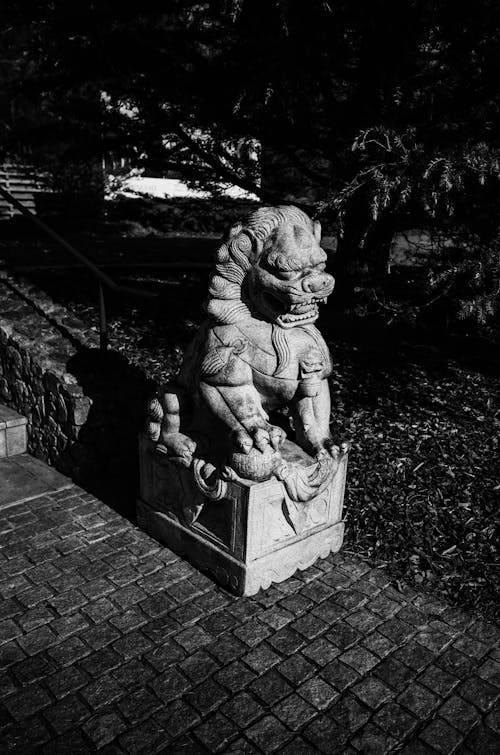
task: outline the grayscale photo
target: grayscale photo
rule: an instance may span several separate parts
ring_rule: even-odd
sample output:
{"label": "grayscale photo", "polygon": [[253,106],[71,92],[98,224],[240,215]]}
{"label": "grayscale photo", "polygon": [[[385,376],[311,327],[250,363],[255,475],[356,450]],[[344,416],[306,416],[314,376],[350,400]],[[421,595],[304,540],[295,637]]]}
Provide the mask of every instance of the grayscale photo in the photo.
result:
{"label": "grayscale photo", "polygon": [[500,747],[500,3],[490,0],[463,6],[448,0],[150,0],[135,5],[116,0],[3,0],[0,17],[0,751],[6,755],[154,755],[497,755]]}

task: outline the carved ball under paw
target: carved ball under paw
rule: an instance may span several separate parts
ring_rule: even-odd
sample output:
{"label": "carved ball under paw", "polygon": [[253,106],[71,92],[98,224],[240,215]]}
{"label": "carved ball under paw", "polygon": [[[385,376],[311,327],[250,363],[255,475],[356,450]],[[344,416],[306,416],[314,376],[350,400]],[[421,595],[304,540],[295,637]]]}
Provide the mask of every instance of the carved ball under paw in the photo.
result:
{"label": "carved ball under paw", "polygon": [[233,452],[229,460],[229,466],[233,470],[242,478],[258,482],[264,481],[271,478],[273,474],[282,462],[281,454],[273,449],[270,445],[266,445],[262,452],[254,446],[248,453]]}

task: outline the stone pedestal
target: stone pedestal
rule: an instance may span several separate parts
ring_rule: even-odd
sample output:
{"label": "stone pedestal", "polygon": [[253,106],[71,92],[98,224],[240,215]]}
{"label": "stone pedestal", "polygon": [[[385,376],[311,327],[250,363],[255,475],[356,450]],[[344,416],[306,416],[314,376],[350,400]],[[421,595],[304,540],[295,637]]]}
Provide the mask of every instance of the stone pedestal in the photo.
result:
{"label": "stone pedestal", "polygon": [[[137,514],[139,526],[200,569],[209,571],[218,581],[239,595],[251,595],[289,577],[298,569],[306,569],[317,560],[339,550],[342,544],[344,528],[342,510],[347,462],[347,455],[329,485],[308,503],[294,503],[288,496],[282,482],[275,479],[263,482],[238,481],[228,480],[224,498],[217,501],[204,498],[197,488],[190,470],[159,458],[153,452],[155,444],[142,435],[140,439],[141,483],[140,498],[137,503]],[[197,518],[190,524],[180,508],[180,501],[191,495]],[[303,452],[288,441],[292,451]]]}

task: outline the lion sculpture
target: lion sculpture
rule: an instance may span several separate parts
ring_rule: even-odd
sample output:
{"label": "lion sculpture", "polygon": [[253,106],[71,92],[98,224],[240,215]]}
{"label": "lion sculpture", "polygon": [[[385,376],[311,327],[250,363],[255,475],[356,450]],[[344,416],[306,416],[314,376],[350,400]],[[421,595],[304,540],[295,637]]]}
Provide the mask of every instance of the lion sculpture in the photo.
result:
{"label": "lion sculpture", "polygon": [[[290,499],[306,503],[328,484],[348,449],[348,444],[335,445],[329,432],[330,398],[327,379],[331,371],[331,360],[325,341],[315,326],[320,304],[326,302],[334,287],[334,278],[325,271],[327,257],[320,245],[321,225],[294,206],[257,208],[245,221],[233,225],[216,253],[216,263],[209,282],[209,295],[205,307],[207,317],[187,351],[176,383],[165,387],[149,406],[148,433],[159,456],[192,469],[199,491],[212,498],[221,497],[220,481],[225,478],[242,479],[258,482],[275,477],[282,480]],[[274,411],[289,406],[295,434],[295,442],[288,441],[282,416],[280,422],[271,421]],[[197,515],[191,511],[187,518],[192,520]]]}

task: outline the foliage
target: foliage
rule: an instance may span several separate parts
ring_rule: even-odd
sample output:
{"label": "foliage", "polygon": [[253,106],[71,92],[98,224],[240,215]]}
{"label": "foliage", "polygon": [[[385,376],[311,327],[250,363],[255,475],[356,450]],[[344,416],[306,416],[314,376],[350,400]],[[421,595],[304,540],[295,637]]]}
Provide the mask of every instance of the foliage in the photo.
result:
{"label": "foliage", "polygon": [[[15,103],[2,128],[5,150],[18,151],[41,144],[61,154],[60,158],[94,156],[103,150],[131,158],[134,166],[179,171],[195,185],[216,190],[220,181],[236,184],[257,194],[265,202],[281,201],[286,192],[341,231],[337,264],[341,285],[345,274],[367,286],[385,281],[390,244],[394,231],[417,226],[452,234],[463,251],[472,232],[485,253],[470,249],[470,262],[484,281],[496,276],[498,221],[500,133],[497,52],[500,39],[500,6],[493,0],[477,0],[473,12],[448,0],[375,0],[353,3],[346,0],[171,0],[168,4],[148,0],[132,8],[117,0],[83,0],[76,7],[62,1],[7,0],[4,6],[2,101]],[[495,284],[480,290],[475,305],[458,307],[462,315],[485,319],[496,307]]]}

